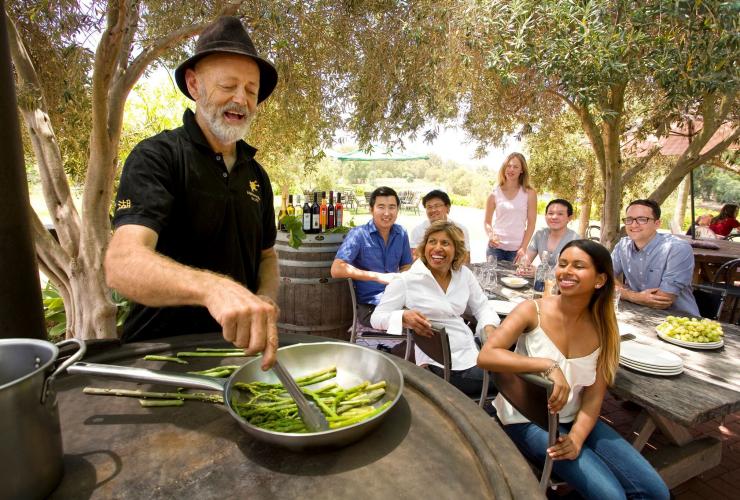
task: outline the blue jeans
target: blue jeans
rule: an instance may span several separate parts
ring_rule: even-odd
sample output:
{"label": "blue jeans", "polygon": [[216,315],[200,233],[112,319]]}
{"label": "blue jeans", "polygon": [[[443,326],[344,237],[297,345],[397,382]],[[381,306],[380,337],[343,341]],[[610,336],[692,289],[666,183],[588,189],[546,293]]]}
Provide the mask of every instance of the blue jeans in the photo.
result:
{"label": "blue jeans", "polygon": [[495,255],[498,261],[504,260],[512,262],[516,259],[517,251],[510,251],[488,246],[487,248],[486,255]]}
{"label": "blue jeans", "polygon": [[[558,460],[553,462],[553,473],[575,489],[586,499],[618,499],[625,498],[648,499],[670,499],[670,493],[665,483],[648,461],[613,429],[599,420],[584,443],[579,456],[574,460]],[[525,456],[531,461],[541,466],[544,462],[548,436],[546,431],[531,423],[503,425],[505,431]],[[560,425],[560,433],[566,435],[569,431],[572,423]]]}

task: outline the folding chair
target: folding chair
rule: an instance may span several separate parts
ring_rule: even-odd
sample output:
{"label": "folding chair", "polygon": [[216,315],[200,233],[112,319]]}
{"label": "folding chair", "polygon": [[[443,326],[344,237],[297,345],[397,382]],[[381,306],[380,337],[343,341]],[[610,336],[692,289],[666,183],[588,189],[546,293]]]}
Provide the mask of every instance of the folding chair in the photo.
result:
{"label": "folding chair", "polygon": [[[351,296],[353,312],[353,319],[350,328],[350,343],[357,343],[360,339],[372,340],[384,340],[403,341],[405,336],[401,335],[389,334],[386,331],[373,328],[362,324],[358,321],[357,302],[353,279],[347,278]],[[406,347],[404,359],[409,360],[412,350],[411,331],[407,329],[405,338],[406,342]]]}
{"label": "folding chair", "polygon": [[722,264],[715,274],[711,283],[706,283],[693,285],[693,293],[702,317],[716,320],[720,317],[723,308],[728,298],[734,298],[733,310],[730,315],[729,322],[737,323],[734,310],[740,294],[740,287],[735,285],[740,259],[735,259]]}
{"label": "folding chair", "polygon": [[[490,372],[486,370],[484,374],[483,388],[479,405],[481,406],[487,397],[489,377],[493,376],[493,381],[499,392],[512,406],[531,422],[548,432],[548,448],[556,443],[559,436],[559,414],[551,414],[548,409],[547,404],[553,388],[553,382],[539,375],[528,373],[508,373]],[[539,484],[540,490],[544,493],[549,485],[553,489],[562,483],[551,483],[550,478],[552,470],[552,459],[547,455],[543,466]]]}

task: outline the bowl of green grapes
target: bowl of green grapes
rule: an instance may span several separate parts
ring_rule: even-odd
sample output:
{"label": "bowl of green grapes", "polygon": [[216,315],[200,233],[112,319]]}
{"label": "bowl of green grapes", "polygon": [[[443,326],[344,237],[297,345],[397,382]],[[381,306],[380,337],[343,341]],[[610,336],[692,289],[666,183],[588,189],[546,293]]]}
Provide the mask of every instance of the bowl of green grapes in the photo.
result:
{"label": "bowl of green grapes", "polygon": [[724,346],[722,325],[719,322],[704,318],[691,318],[685,317],[667,316],[665,320],[660,324],[656,328],[659,337],[665,341],[685,347],[690,347],[706,349],[712,349]]}

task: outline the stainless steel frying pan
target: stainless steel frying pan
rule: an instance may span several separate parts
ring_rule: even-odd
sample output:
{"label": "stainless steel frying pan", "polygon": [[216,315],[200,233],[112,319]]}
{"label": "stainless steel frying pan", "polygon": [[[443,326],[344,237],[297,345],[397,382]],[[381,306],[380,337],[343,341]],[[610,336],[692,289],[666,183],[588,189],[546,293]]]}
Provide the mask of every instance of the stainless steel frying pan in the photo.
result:
{"label": "stainless steel frying pan", "polygon": [[148,369],[79,362],[68,367],[68,373],[100,376],[181,387],[219,391],[223,393],[225,405],[231,415],[247,433],[258,440],[295,450],[318,447],[341,447],[354,442],[378,426],[395,405],[403,392],[403,377],[400,370],[389,357],[380,352],[353,344],[333,342],[292,345],[278,349],[279,362],[296,378],[332,366],[337,366],[337,377],[331,380],[343,387],[350,387],[367,380],[373,382],[385,380],[387,384],[385,396],[375,406],[391,401],[391,405],[383,412],[362,422],[346,427],[311,433],[282,433],[263,429],[252,425],[238,415],[233,405],[244,401],[242,391],[235,389],[234,384],[238,382],[248,383],[258,381],[273,383],[279,382],[272,371],[263,372],[260,367],[261,358],[251,359],[227,379],[222,379],[197,375],[153,371]]}

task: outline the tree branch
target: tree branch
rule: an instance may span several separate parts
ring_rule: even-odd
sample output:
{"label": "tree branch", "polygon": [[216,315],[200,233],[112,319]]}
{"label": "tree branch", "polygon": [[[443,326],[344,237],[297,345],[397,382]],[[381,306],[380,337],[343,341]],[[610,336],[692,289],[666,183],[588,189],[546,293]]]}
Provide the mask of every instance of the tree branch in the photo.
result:
{"label": "tree branch", "polygon": [[[59,147],[52,128],[41,88],[41,84],[30,57],[9,15],[7,17],[8,38],[11,55],[18,79],[18,105],[28,128],[42,183],[44,198],[55,225],[61,246],[67,254],[73,258],[77,256],[79,249],[80,219],[74,204]],[[38,255],[42,260],[45,255]],[[58,246],[54,240],[53,244]]]}
{"label": "tree branch", "polygon": [[624,173],[622,177],[622,185],[627,185],[639,172],[643,170],[652,159],[660,152],[660,146],[655,146],[649,151],[647,156],[644,157],[638,162]]}

